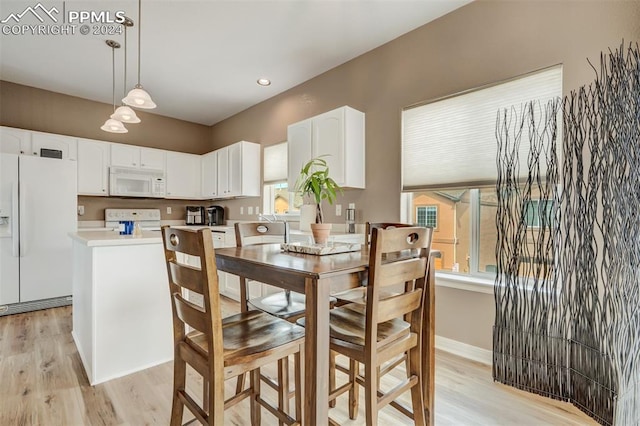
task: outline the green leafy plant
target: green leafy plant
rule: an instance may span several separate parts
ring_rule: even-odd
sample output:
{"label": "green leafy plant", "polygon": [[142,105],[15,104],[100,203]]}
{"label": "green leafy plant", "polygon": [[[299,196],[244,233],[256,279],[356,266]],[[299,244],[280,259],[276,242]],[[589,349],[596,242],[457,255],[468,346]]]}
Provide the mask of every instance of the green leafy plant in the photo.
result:
{"label": "green leafy plant", "polygon": [[329,169],[326,161],[321,156],[309,160],[301,169],[300,174],[297,180],[295,190],[307,196],[311,196],[317,204],[316,219],[316,223],[323,223],[323,216],[321,204],[324,199],[331,205],[336,200],[337,191],[342,192],[342,188],[329,176]]}

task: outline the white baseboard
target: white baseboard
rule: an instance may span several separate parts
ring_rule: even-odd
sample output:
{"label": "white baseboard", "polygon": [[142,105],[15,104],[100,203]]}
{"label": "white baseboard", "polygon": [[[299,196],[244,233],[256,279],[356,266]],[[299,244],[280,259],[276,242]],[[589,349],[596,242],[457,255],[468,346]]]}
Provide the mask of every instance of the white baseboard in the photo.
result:
{"label": "white baseboard", "polygon": [[444,337],[436,335],[435,340],[435,344],[436,348],[453,354],[462,357],[488,365],[492,365],[493,356],[492,351],[481,348],[457,341]]}

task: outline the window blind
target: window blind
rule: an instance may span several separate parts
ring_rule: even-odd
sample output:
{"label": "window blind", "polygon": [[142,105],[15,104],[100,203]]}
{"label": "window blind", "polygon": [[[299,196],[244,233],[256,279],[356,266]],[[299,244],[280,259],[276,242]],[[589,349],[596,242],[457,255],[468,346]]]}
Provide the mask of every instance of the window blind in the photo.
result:
{"label": "window blind", "polygon": [[264,183],[270,183],[282,181],[286,181],[288,172],[287,161],[287,142],[272,145],[264,148]]}
{"label": "window blind", "polygon": [[[496,118],[499,110],[514,107],[519,109],[531,100],[539,100],[542,105],[554,98],[562,96],[562,66],[557,66],[502,83],[457,95],[418,106],[405,108],[402,113],[402,189],[408,191],[442,188],[471,187],[495,183],[497,174],[496,158],[497,154],[496,131]],[[526,158],[529,146],[523,142],[520,146],[520,158]]]}

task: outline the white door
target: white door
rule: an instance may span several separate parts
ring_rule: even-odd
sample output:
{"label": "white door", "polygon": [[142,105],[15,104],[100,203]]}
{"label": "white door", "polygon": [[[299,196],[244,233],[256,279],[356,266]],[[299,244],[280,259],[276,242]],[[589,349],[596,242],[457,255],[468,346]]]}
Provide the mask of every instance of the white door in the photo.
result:
{"label": "white door", "polygon": [[165,170],[165,156],[166,152],[164,150],[149,148],[140,148],[140,167],[142,168],[156,170]]}
{"label": "white door", "polygon": [[217,178],[217,152],[213,151],[202,156],[201,161],[201,174],[202,180],[201,184],[202,188],[202,197],[206,199],[215,198],[217,195],[217,187],[218,183]]}
{"label": "white door", "polygon": [[243,165],[242,161],[243,143],[241,142],[228,146],[228,188],[230,196],[239,196],[244,195],[242,189],[242,181]]}
{"label": "white door", "polygon": [[313,119],[313,138],[312,153],[313,157],[326,156],[322,158],[327,162],[331,177],[340,185],[345,184],[345,174],[344,155],[345,151],[344,142],[345,133],[344,128],[344,109],[340,108],[320,115]]}
{"label": "white door", "polygon": [[69,160],[77,160],[77,139],[72,137],[61,135],[36,132],[33,132],[32,137],[32,147],[33,155],[41,156],[41,149],[58,150],[62,152],[62,159]]}
{"label": "white door", "polygon": [[15,303],[19,302],[19,264],[18,205],[18,155],[6,154],[0,154],[0,305]]}
{"label": "white door", "polygon": [[68,233],[77,231],[77,186],[76,163],[71,161],[27,156],[21,156],[19,167],[20,229],[20,301],[23,302],[72,295],[71,254],[72,246]]}
{"label": "white door", "polygon": [[23,154],[30,155],[32,154],[31,147],[31,132],[24,130],[7,127],[0,127],[0,152],[14,154]]}
{"label": "white door", "polygon": [[128,145],[122,144],[111,144],[111,166],[135,167],[139,167],[140,163],[140,148],[135,146]]}
{"label": "white door", "polygon": [[78,146],[78,157],[77,161],[78,175],[78,195],[108,196],[109,167],[110,161],[110,144],[106,142],[87,140],[80,140]]}
{"label": "white door", "polygon": [[312,151],[311,147],[312,141],[312,121],[309,119],[288,126],[288,188],[294,188],[302,166],[312,158]]}
{"label": "white door", "polygon": [[201,195],[201,171],[200,156],[192,154],[175,152],[168,152],[166,159],[166,192],[167,198],[175,198],[198,199]]}
{"label": "white door", "polygon": [[228,147],[226,147],[221,149],[217,150],[217,170],[218,192],[219,197],[229,197],[229,178]]}

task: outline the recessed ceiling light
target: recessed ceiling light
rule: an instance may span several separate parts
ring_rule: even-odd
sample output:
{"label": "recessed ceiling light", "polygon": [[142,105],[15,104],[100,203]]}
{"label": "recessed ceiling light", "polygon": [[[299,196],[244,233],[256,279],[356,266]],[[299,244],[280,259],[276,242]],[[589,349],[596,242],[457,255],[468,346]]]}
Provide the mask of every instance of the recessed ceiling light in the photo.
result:
{"label": "recessed ceiling light", "polygon": [[268,86],[272,83],[271,82],[269,79],[265,78],[261,78],[257,80],[257,83],[262,86]]}

